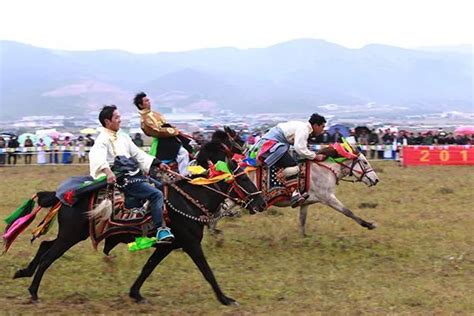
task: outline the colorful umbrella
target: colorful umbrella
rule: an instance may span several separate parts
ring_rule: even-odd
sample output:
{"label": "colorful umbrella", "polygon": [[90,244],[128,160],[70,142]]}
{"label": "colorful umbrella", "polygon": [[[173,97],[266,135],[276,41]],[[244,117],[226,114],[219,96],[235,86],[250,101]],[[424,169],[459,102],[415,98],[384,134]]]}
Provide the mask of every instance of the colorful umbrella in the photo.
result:
{"label": "colorful umbrella", "polygon": [[18,138],[18,141],[22,147],[24,143],[28,136],[32,141],[34,145],[35,142],[36,144],[37,136],[37,135],[30,133],[23,133],[25,134],[21,134]]}
{"label": "colorful umbrella", "polygon": [[87,135],[88,134],[97,134],[97,133],[96,129],[92,128],[85,128],[79,131],[81,132],[79,133]]}
{"label": "colorful umbrella", "polygon": [[456,128],[454,132],[455,135],[464,135],[468,136],[470,135],[474,135],[474,126],[462,126],[457,128]]}

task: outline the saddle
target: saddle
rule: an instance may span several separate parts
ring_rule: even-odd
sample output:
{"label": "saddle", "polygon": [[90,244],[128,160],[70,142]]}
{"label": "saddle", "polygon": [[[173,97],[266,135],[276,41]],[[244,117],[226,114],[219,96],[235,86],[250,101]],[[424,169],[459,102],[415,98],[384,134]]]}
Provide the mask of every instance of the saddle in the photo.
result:
{"label": "saddle", "polygon": [[[270,206],[281,201],[290,201],[291,197],[290,193],[284,184],[285,180],[285,176],[283,174],[283,167],[277,167],[273,166],[269,168],[264,166],[261,166],[256,169],[256,185],[258,189],[262,191],[263,196],[268,206]],[[304,160],[297,163],[300,170],[299,177],[299,189],[301,193],[309,192],[310,180],[311,161]]]}
{"label": "saddle", "polygon": [[[105,187],[92,195],[89,202],[89,211],[100,205],[101,202],[108,198],[112,199],[113,203],[113,210],[110,218],[105,220],[95,217],[90,218],[89,222],[90,234],[94,248],[96,248],[101,241],[110,236],[118,234],[130,234],[138,236],[147,236],[156,233],[156,228],[152,220],[151,213],[148,207],[148,202],[137,201],[130,197],[125,197],[123,193],[117,190],[113,190],[113,196],[109,193]],[[167,214],[164,209],[165,220],[169,222]]]}

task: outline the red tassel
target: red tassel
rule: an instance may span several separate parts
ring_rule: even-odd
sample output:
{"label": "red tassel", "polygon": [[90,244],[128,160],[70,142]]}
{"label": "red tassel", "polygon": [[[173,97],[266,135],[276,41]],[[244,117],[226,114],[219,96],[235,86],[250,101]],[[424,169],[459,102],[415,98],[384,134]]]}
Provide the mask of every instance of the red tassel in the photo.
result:
{"label": "red tassel", "polygon": [[12,244],[16,239],[31,223],[35,219],[36,215],[41,208],[39,205],[33,212],[16,220],[11,226],[5,233],[2,237],[4,242],[4,249],[3,253],[7,252]]}

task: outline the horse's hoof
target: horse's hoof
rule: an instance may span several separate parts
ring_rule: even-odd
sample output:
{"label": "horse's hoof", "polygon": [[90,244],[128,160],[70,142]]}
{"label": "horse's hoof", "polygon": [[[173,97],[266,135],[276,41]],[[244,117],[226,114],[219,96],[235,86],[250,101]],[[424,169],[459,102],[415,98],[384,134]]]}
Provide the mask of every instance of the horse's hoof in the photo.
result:
{"label": "horse's hoof", "polygon": [[31,303],[36,304],[34,303],[38,303],[38,296],[36,292],[34,292],[30,289],[28,289],[29,293],[30,293],[30,297]]}
{"label": "horse's hoof", "polygon": [[239,303],[235,300],[231,298],[227,297],[224,297],[224,298],[220,300],[223,305],[227,305],[228,306],[232,305],[235,306],[239,306]]}
{"label": "horse's hoof", "polygon": [[134,294],[130,293],[129,296],[129,297],[135,301],[135,303],[142,304],[147,304],[149,303],[147,299],[146,299],[142,296],[139,294]]}
{"label": "horse's hoof", "polygon": [[134,301],[138,304],[143,305],[147,305],[151,303],[145,298],[142,298],[139,300]]}
{"label": "horse's hoof", "polygon": [[30,275],[27,275],[23,269],[19,269],[21,270],[17,270],[14,275],[13,278],[14,279],[25,277],[27,277]]}
{"label": "horse's hoof", "polygon": [[370,223],[370,224],[367,228],[370,230],[372,230],[378,227],[377,223],[373,222],[375,223]]}

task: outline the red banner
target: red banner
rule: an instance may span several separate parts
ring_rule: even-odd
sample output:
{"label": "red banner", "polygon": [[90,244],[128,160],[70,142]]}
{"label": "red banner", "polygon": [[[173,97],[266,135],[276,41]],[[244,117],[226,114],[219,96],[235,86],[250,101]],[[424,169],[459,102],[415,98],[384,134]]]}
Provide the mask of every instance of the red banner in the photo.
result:
{"label": "red banner", "polygon": [[418,165],[474,165],[474,146],[470,145],[453,145],[423,146],[403,146],[402,150],[403,158],[403,166]]}

